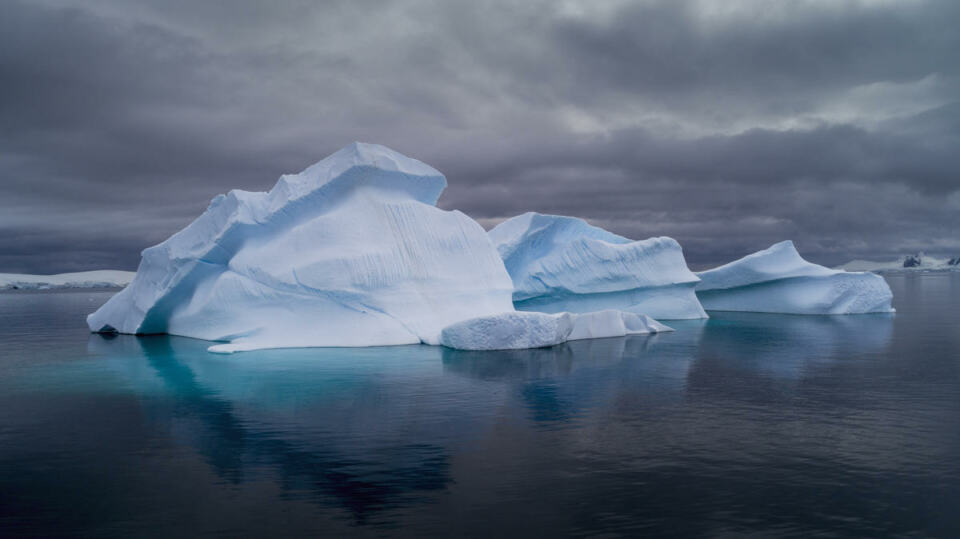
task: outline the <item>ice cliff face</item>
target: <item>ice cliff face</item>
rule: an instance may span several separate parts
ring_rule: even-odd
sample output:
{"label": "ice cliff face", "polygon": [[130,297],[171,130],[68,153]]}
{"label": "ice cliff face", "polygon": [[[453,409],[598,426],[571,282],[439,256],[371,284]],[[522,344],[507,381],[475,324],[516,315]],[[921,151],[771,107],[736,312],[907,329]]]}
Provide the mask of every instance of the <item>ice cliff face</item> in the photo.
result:
{"label": "ice cliff face", "polygon": [[489,238],[480,225],[459,211],[442,211],[434,206],[447,181],[434,168],[379,145],[354,143],[296,175],[283,175],[269,192],[233,191],[215,198],[199,218],[166,241],[144,251],[138,273],[131,284],[87,318],[90,330],[142,334],[165,333],[225,342],[210,349],[222,352],[271,347],[392,345],[424,342],[437,345],[443,327],[464,320],[513,310],[511,302],[512,282]]}
{"label": "ice cliff face", "polygon": [[685,319],[707,317],[693,290],[699,279],[687,268],[680,245],[674,239],[663,237],[634,242],[575,218],[527,213],[507,220],[491,230],[489,234],[505,264],[514,285],[513,303],[518,310],[554,313],[567,311],[580,313],[612,309],[646,314],[659,319]]}
{"label": "ice cliff face", "polygon": [[702,305],[709,310],[762,312],[796,314],[845,314],[891,312],[892,293],[885,280],[878,275],[834,270],[808,262],[799,255],[791,241],[784,241],[764,250],[717,268],[697,274],[701,280],[696,289]]}

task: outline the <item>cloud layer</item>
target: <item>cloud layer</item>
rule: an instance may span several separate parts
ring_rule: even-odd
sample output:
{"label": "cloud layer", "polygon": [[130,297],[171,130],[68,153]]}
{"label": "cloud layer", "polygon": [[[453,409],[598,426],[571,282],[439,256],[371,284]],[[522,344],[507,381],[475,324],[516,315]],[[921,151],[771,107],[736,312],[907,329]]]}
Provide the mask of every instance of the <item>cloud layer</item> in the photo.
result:
{"label": "cloud layer", "polygon": [[488,225],[527,210],[576,215],[629,237],[671,235],[680,241],[692,266],[709,267],[791,237],[810,259],[832,264],[852,258],[885,258],[916,250],[960,256],[960,158],[960,31],[960,4],[950,1],[837,1],[477,2],[136,2],[44,0],[0,5],[0,271],[51,272],[111,267],[133,269],[142,249],[167,237],[199,214],[213,196],[232,188],[266,190],[280,174],[302,169],[353,140],[379,142],[434,165],[446,174],[450,184],[440,206],[459,209]]}

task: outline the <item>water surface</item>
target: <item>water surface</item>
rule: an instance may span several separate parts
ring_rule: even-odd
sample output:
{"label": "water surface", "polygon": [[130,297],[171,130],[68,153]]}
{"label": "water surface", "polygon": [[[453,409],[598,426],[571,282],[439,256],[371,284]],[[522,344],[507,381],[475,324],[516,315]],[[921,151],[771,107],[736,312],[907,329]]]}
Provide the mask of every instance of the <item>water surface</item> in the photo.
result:
{"label": "water surface", "polygon": [[206,353],[207,342],[179,338],[88,335],[82,319],[113,292],[0,293],[0,535],[146,536],[180,534],[266,534],[387,535],[460,534],[737,536],[960,536],[960,274],[889,275],[898,314],[826,317],[717,313],[708,321],[674,322],[675,334],[581,341],[547,349],[509,352],[461,352],[426,346],[262,351],[225,356]]}

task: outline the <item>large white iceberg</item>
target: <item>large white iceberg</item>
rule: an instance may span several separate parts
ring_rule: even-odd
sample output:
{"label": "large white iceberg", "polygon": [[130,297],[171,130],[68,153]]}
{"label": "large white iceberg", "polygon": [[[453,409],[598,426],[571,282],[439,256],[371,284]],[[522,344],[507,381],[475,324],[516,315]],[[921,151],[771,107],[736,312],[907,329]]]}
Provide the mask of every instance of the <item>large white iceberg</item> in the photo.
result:
{"label": "large white iceberg", "polygon": [[877,274],[839,271],[808,262],[801,257],[791,241],[784,241],[758,252],[714,269],[698,273],[701,280],[695,290],[706,310],[760,312],[794,314],[846,314],[892,312],[892,293],[886,281]]}
{"label": "large white iceberg", "polygon": [[300,173],[282,176],[270,192],[233,191],[215,198],[199,218],[161,244],[145,250],[134,281],[86,319],[91,330],[137,334],[167,333],[227,343],[212,346],[210,351],[223,352],[277,347],[390,345],[420,343],[438,344],[443,327],[463,320],[511,311],[512,282],[483,227],[459,211],[443,211],[434,206],[446,183],[444,176],[432,167],[379,145],[354,143]]}
{"label": "large white iceberg", "polygon": [[456,323],[444,329],[441,334],[441,344],[450,348],[465,350],[498,350],[536,348],[556,345],[567,341],[664,332],[673,330],[646,315],[614,310],[578,314],[565,312],[556,314],[517,311],[481,317]]}
{"label": "large white iceberg", "polygon": [[116,288],[123,287],[130,283],[134,276],[134,272],[115,270],[95,270],[93,271],[47,275],[16,274],[0,273],[0,290],[16,289],[31,290],[39,290],[73,288]]}
{"label": "large white iceberg", "polygon": [[515,307],[520,310],[552,313],[567,312],[581,313],[611,309],[646,314],[659,319],[686,319],[707,317],[693,290],[699,280],[687,267],[680,245],[674,239],[663,237],[633,241],[589,224],[577,218],[527,213],[503,222],[490,231],[490,235],[513,281],[514,289],[513,298]]}

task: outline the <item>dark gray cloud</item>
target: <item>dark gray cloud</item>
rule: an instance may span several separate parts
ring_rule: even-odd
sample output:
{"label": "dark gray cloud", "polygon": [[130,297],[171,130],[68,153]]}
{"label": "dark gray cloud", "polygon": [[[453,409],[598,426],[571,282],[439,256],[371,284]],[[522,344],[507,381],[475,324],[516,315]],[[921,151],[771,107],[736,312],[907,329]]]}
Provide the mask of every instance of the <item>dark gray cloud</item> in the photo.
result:
{"label": "dark gray cloud", "polygon": [[140,250],[165,238],[199,214],[214,195],[232,188],[267,190],[280,174],[298,171],[354,140],[379,142],[438,167],[450,180],[440,206],[463,210],[486,225],[527,210],[576,215],[627,236],[671,235],[680,241],[694,267],[722,262],[791,237],[810,259],[835,264],[850,258],[892,257],[911,250],[960,255],[960,231],[955,224],[960,207],[960,33],[955,31],[960,5],[950,1],[810,1],[480,2],[139,2],[38,0],[0,3],[0,271],[47,272],[136,266]]}

